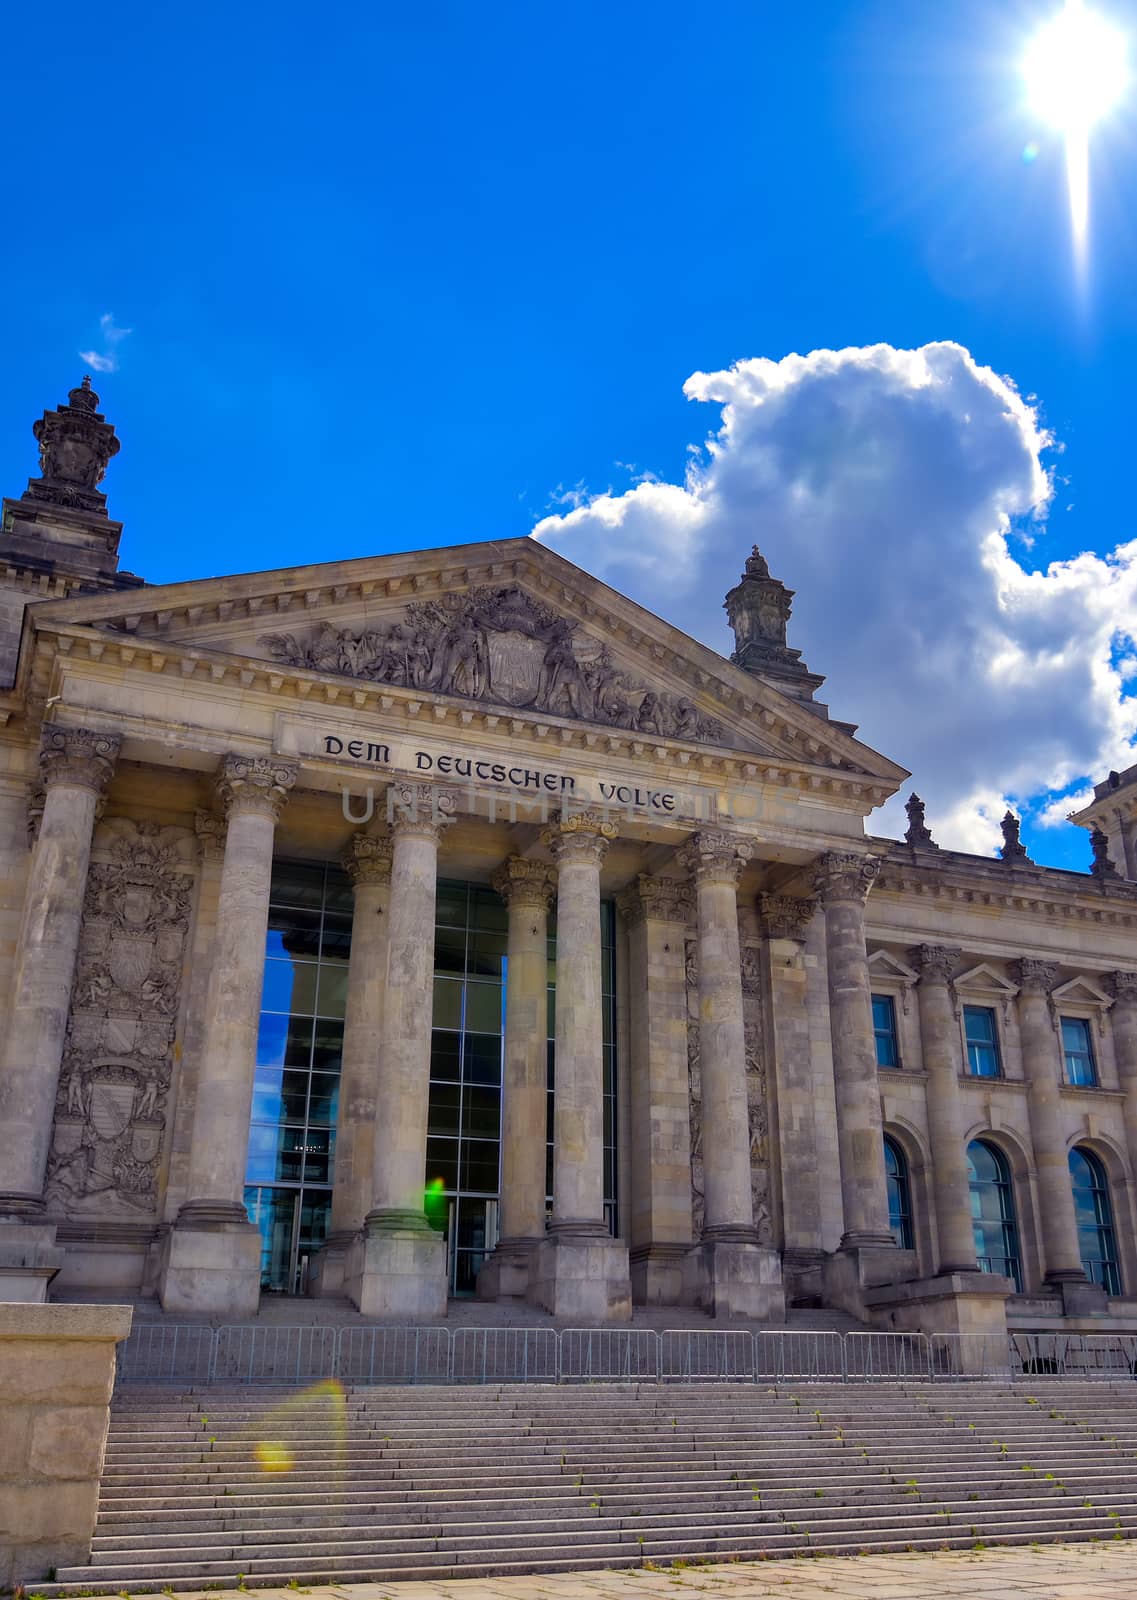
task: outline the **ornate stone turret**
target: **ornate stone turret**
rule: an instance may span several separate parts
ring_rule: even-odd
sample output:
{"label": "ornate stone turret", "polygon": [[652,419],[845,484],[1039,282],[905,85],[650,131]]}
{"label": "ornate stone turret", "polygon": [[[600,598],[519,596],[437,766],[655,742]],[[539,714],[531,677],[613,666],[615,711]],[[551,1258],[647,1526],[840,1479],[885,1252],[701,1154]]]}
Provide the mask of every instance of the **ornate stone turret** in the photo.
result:
{"label": "ornate stone turret", "polygon": [[914,791],[906,803],[905,809],[909,825],[905,835],[905,842],[911,846],[926,849],[939,850],[939,845],[934,841],[925,819],[925,803]]}
{"label": "ornate stone turret", "polygon": [[57,409],[45,412],[32,428],[40,449],[40,475],[31,477],[20,500],[4,499],[0,524],[0,566],[5,570],[0,582],[0,689],[14,684],[25,603],[31,598],[57,598],[79,590],[124,589],[141,586],[143,579],[118,571],[118,547],[123,524],[109,518],[100,485],[109,462],[120,448],[114,429],[99,410],[99,400],[88,375]]}
{"label": "ornate stone turret", "polygon": [[1033,865],[1027,851],[1020,838],[1020,820],[1008,809],[1000,824],[1004,842],[999,851],[1001,859],[1008,864],[1017,865]]}
{"label": "ornate stone turret", "polygon": [[824,681],[823,676],[810,673],[800,658],[801,652],[787,647],[786,626],[791,613],[794,593],[780,581],[771,577],[768,565],[755,545],[739,582],[727,595],[723,604],[737,644],[730,658],[738,666],[798,699],[811,700],[816,690]]}

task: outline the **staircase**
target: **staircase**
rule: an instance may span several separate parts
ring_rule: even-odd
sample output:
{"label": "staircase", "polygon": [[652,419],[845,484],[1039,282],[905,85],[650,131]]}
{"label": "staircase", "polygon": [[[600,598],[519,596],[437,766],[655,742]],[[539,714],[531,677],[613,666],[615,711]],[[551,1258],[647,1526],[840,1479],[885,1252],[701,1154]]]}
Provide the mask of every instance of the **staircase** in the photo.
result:
{"label": "staircase", "polygon": [[54,1583],[36,1586],[45,1596],[214,1585],[455,1577],[781,1556],[1129,1537],[1137,1530],[1137,1384],[1039,1379],[1036,1384],[848,1385],[630,1385],[342,1388],[332,1381],[305,1391],[133,1389],[115,1399],[90,1564],[59,1570]]}

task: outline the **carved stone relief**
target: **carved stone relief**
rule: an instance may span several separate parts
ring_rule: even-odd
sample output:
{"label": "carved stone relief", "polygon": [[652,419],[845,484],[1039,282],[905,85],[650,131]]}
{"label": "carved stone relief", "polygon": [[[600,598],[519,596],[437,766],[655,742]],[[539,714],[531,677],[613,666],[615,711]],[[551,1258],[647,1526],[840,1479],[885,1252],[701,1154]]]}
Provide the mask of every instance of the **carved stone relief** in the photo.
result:
{"label": "carved stone relief", "polygon": [[190,919],[195,842],[190,830],[114,817],[98,831],[88,878],[78,956],[45,1191],[49,1209],[71,1216],[138,1217],[156,1208],[159,1166],[165,1134],[185,945]]}
{"label": "carved stone relief", "polygon": [[[765,1062],[762,1047],[762,1024],[758,950],[743,946],[743,1006],[749,1116],[752,1200],[755,1224],[761,1244],[770,1245],[773,1240],[769,1153],[769,1121]],[[699,1028],[697,939],[692,935],[686,942],[687,1009],[688,1021],[687,1041],[691,1135],[692,1219],[696,1239],[701,1234],[704,1218],[705,1196],[702,1135],[701,1076]]]}
{"label": "carved stone relief", "polygon": [[578,625],[513,585],[505,587],[486,586],[408,605],[399,619],[355,633],[323,622],[305,641],[290,633],[263,635],[260,642],[281,662],[313,670],[457,696],[627,728],[649,735],[725,744],[727,737],[721,721],[702,713],[690,699],[636,683],[614,665],[607,646],[579,630]]}

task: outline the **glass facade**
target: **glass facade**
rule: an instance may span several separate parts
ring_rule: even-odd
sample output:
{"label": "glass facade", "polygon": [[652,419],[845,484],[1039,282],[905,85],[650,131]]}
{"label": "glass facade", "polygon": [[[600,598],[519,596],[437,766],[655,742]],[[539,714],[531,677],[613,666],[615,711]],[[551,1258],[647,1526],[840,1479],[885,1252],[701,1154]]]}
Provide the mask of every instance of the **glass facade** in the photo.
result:
{"label": "glass facade", "polygon": [[914,1249],[910,1187],[907,1161],[902,1151],[892,1138],[884,1137],[884,1149],[889,1212],[889,1223],[898,1248]]}
{"label": "glass facade", "polygon": [[294,1293],[302,1291],[305,1262],[326,1237],[331,1191],[353,893],[346,875],[332,866],[276,862],[273,873],[246,1178],[245,1202],[262,1238],[262,1287],[273,1292]]}
{"label": "glass facade", "polygon": [[[277,861],[274,865],[246,1178],[245,1203],[262,1237],[262,1287],[282,1294],[303,1292],[306,1261],[326,1238],[334,1174],[334,1149],[352,913],[351,883],[337,867]],[[495,891],[443,880],[438,884],[428,1138],[423,1201],[432,1224],[447,1236],[451,1293],[472,1294],[484,1256],[496,1241],[502,1118],[502,1056],[507,972],[507,909]],[[605,1207],[610,1226],[616,1232],[616,1100],[613,906],[602,904]],[[548,1100],[547,1183],[552,1198],[556,912],[549,913],[547,1028]]]}
{"label": "glass facade", "polygon": [[892,996],[873,994],[871,998],[877,1066],[896,1069],[900,1064],[896,1024],[895,1005]]}
{"label": "glass facade", "polygon": [[1006,1159],[996,1147],[977,1139],[968,1146],[969,1187],[976,1253],[980,1270],[1009,1277],[1013,1280],[1017,1292],[1022,1293],[1022,1281],[1012,1182]]}
{"label": "glass facade", "polygon": [[1109,1188],[1104,1169],[1098,1157],[1090,1151],[1075,1146],[1068,1154],[1082,1262],[1087,1277],[1110,1295],[1120,1295],[1121,1286]]}
{"label": "glass facade", "polygon": [[1067,1080],[1071,1085],[1084,1086],[1095,1086],[1097,1082],[1096,1068],[1092,1045],[1092,1036],[1089,1022],[1083,1019],[1062,1017],[1060,1021],[1066,1074]]}
{"label": "glass facade", "polygon": [[1001,1077],[1001,1070],[995,1013],[991,1007],[963,1006],[968,1069],[971,1075],[994,1078]]}

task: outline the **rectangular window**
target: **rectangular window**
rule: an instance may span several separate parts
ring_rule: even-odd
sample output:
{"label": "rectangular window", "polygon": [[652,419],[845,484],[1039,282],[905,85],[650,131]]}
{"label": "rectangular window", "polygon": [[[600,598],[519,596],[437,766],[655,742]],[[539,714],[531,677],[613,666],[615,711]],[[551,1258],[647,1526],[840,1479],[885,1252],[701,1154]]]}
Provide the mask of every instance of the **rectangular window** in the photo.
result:
{"label": "rectangular window", "polygon": [[1072,1085],[1095,1086],[1097,1081],[1090,1026],[1089,1022],[1083,1019],[1064,1017],[1060,1018],[1067,1081]]}
{"label": "rectangular window", "polygon": [[1002,1076],[994,1009],[986,1007],[964,1006],[964,1022],[969,1074],[980,1077],[997,1078]]}
{"label": "rectangular window", "polygon": [[895,1006],[892,996],[875,994],[871,997],[877,1066],[884,1068],[898,1068],[900,1064],[896,1025]]}

